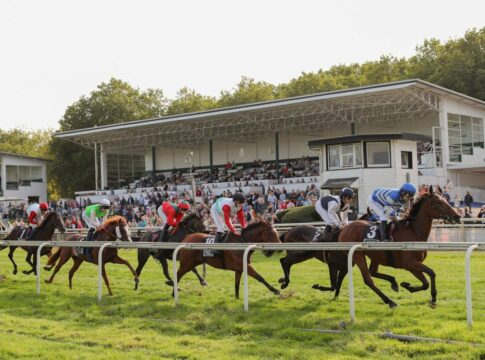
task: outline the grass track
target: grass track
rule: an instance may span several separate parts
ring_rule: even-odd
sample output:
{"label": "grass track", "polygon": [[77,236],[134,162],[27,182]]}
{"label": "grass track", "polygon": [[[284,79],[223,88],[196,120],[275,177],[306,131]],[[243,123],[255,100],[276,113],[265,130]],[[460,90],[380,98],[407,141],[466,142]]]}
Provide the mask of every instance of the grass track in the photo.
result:
{"label": "grass track", "polygon": [[[170,288],[164,285],[159,264],[150,259],[144,270],[139,291],[134,293],[132,279],[127,267],[110,264],[106,268],[112,284],[113,298],[105,295],[100,305],[96,302],[97,268],[91,264],[83,264],[74,279],[74,290],[68,290],[67,275],[71,263],[65,266],[51,285],[42,284],[42,295],[35,294],[35,277],[22,274],[11,275],[11,266],[5,250],[0,253],[0,274],[7,276],[0,284],[0,359],[235,359],[352,359],[365,357],[375,359],[485,359],[485,255],[477,253],[472,258],[472,278],[475,322],[473,330],[467,330],[465,304],[464,253],[430,253],[426,263],[437,271],[438,308],[433,310],[427,306],[429,291],[411,294],[404,290],[394,294],[386,282],[377,279],[377,284],[401,306],[392,311],[363,284],[358,270],[354,269],[356,284],[356,323],[348,326],[344,334],[329,334],[305,331],[301,329],[335,329],[342,320],[348,322],[348,293],[346,280],[339,301],[331,301],[332,294],[311,290],[313,283],[328,284],[328,270],[318,261],[311,261],[292,267],[292,282],[286,292],[295,291],[291,297],[284,300],[274,296],[256,281],[250,279],[250,313],[243,313],[243,300],[234,299],[234,274],[230,272],[208,268],[208,287],[201,287],[192,274],[187,274],[180,285],[180,306],[174,307]],[[277,254],[268,259],[256,254],[253,259],[254,266],[269,282],[276,285],[281,272]],[[397,333],[454,340],[464,342],[459,344],[435,343],[403,343],[396,340],[381,339],[377,336],[387,330]],[[394,274],[399,281],[417,282],[406,272],[382,268],[387,273]],[[26,253],[18,249],[15,256],[20,270],[28,268],[23,259]],[[124,250],[120,253],[136,266],[136,252]]]}

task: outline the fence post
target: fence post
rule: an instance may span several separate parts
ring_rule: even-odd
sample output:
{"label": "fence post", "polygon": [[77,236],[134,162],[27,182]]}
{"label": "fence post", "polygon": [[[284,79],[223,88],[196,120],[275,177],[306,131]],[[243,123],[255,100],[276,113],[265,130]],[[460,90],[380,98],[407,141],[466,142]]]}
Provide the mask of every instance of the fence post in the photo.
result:
{"label": "fence post", "polygon": [[355,315],[354,292],[353,275],[352,271],[353,259],[354,252],[358,249],[362,247],[362,244],[357,244],[353,246],[352,246],[348,254],[348,260],[347,258],[348,264],[347,263],[348,269],[348,275],[349,297],[350,317],[350,321],[353,322],[355,321]]}
{"label": "fence post", "polygon": [[176,306],[178,303],[178,288],[177,267],[177,257],[179,250],[180,250],[189,246],[186,244],[182,244],[175,248],[174,252],[173,253],[173,270],[174,268],[173,275],[173,283],[174,281],[173,290],[173,295]]}
{"label": "fence post", "polygon": [[465,257],[465,265],[466,287],[466,295],[467,317],[467,322],[469,327],[471,328],[473,323],[472,312],[472,299],[471,276],[471,256],[473,252],[478,246],[477,244],[472,245],[467,249]]}
{"label": "fence post", "polygon": [[102,274],[103,264],[102,255],[105,248],[111,245],[111,243],[104,243],[100,248],[98,254],[98,301],[101,301],[102,297]]}
{"label": "fence post", "polygon": [[248,260],[249,252],[254,249],[261,247],[257,245],[249,245],[245,250],[243,256],[243,267],[244,287],[244,311],[248,313],[248,276],[247,272],[248,268]]}
{"label": "fence post", "polygon": [[37,294],[40,294],[40,277],[41,257],[41,251],[44,246],[49,245],[52,243],[50,242],[45,242],[40,245],[37,250],[36,267],[36,272],[37,290]]}

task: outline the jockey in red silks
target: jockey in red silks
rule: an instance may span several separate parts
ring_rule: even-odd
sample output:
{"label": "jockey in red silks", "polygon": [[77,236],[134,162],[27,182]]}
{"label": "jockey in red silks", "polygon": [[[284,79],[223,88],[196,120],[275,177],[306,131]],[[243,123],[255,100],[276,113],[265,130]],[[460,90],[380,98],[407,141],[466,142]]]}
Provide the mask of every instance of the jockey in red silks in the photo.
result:
{"label": "jockey in red silks", "polygon": [[186,201],[181,201],[177,204],[172,203],[165,200],[160,207],[156,210],[158,214],[161,219],[162,227],[163,227],[160,236],[159,241],[166,241],[166,237],[170,226],[176,227],[183,218],[186,212],[190,209],[190,205]]}
{"label": "jockey in red silks", "polygon": [[[44,202],[39,203],[41,204],[33,203],[27,208],[28,219],[28,223],[29,227],[27,231],[27,236],[30,240],[34,234],[34,231],[37,226],[41,224],[44,218],[44,214],[48,211],[48,204]],[[23,233],[20,237],[22,238]]]}
{"label": "jockey in red silks", "polygon": [[232,198],[220,197],[212,206],[210,212],[214,222],[217,227],[217,232],[213,243],[221,243],[223,234],[227,228],[231,232],[237,235],[241,234],[235,230],[231,220],[232,215],[237,215],[238,220],[242,228],[246,228],[246,223],[243,211],[243,206],[246,201],[246,199],[244,195],[240,193],[235,193]]}

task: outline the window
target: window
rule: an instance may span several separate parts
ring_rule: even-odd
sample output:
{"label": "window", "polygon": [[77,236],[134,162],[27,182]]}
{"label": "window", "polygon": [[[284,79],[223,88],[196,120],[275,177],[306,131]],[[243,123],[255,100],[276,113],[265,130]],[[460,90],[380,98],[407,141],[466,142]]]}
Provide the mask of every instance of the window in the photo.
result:
{"label": "window", "polygon": [[7,179],[7,189],[14,190],[18,190],[18,186],[30,186],[32,182],[43,182],[42,167],[40,166],[28,166],[6,165]]}
{"label": "window", "polygon": [[408,151],[401,151],[401,168],[406,169],[411,169],[413,168],[412,159],[412,152]]}
{"label": "window", "polygon": [[462,162],[462,155],[473,155],[473,148],[484,148],[483,119],[469,116],[449,113],[448,116],[448,127],[449,151],[450,161],[455,162]]}
{"label": "window", "polygon": [[390,149],[389,142],[366,142],[366,149],[367,167],[390,167]]}
{"label": "window", "polygon": [[362,164],[362,158],[361,143],[354,143],[356,144],[335,145],[327,147],[328,161],[328,169],[340,169],[360,167]]}

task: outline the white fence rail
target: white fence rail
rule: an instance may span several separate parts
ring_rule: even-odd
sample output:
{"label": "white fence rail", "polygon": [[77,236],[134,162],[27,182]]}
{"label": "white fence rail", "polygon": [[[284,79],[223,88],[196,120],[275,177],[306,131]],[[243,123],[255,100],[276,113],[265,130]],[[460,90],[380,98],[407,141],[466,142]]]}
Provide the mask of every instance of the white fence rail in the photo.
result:
{"label": "white fence rail", "polygon": [[351,321],[355,320],[354,286],[353,282],[352,263],[354,251],[376,251],[380,250],[409,251],[466,251],[465,258],[466,307],[468,324],[471,328],[473,322],[472,313],[472,295],[470,261],[474,250],[485,251],[485,243],[434,243],[424,242],[356,243],[282,243],[277,244],[259,243],[220,244],[170,243],[150,243],[140,242],[136,243],[116,242],[77,242],[55,241],[35,241],[5,240],[0,242],[0,246],[8,245],[38,247],[37,252],[37,293],[40,294],[40,272],[41,250],[44,246],[71,247],[100,247],[98,257],[101,261],[98,261],[98,300],[102,300],[102,251],[107,247],[129,249],[147,248],[152,249],[174,249],[173,259],[174,265],[174,302],[178,304],[178,291],[176,258],[180,249],[199,250],[207,249],[228,250],[244,250],[243,262],[244,278],[244,310],[249,311],[249,295],[247,271],[247,258],[250,250],[284,250],[349,251],[348,261],[349,285],[349,308]]}

